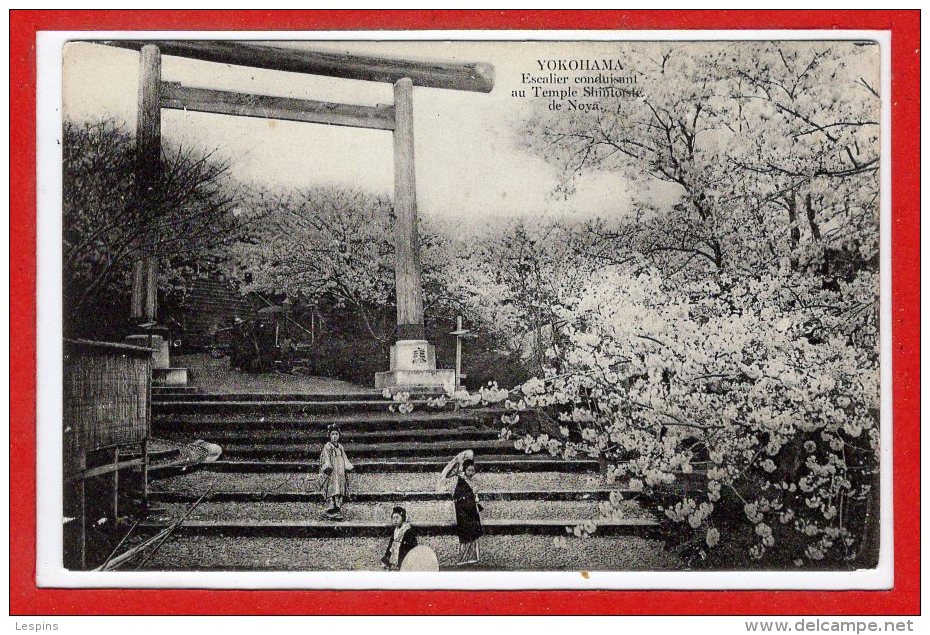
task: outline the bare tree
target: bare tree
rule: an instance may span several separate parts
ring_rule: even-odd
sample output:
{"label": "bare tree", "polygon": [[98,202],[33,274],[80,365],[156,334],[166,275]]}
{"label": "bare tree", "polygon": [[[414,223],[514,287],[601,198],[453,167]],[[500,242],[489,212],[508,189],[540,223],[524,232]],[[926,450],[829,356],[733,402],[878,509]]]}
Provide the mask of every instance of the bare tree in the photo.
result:
{"label": "bare tree", "polygon": [[216,155],[181,147],[165,151],[155,181],[143,201],[135,186],[136,151],[133,138],[116,121],[104,120],[90,123],[65,122],[63,140],[63,267],[66,310],[75,328],[81,330],[82,316],[100,305],[119,305],[127,300],[131,266],[140,253],[157,253],[166,267],[174,266],[210,251],[231,235],[237,221],[234,213],[239,195],[228,178],[229,162],[217,159]]}

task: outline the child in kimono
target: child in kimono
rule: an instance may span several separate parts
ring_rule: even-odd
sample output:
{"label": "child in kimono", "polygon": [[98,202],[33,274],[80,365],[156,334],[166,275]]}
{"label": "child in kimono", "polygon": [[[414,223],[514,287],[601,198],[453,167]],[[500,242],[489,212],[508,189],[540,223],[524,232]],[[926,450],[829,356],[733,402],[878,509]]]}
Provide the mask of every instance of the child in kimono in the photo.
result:
{"label": "child in kimono", "polygon": [[355,468],[348,459],[343,446],[340,442],[341,433],[338,427],[332,425],[329,429],[329,441],[325,443],[322,449],[319,462],[320,466],[319,481],[321,492],[328,507],[325,512],[326,516],[335,520],[342,520],[341,507],[348,493],[348,474]]}

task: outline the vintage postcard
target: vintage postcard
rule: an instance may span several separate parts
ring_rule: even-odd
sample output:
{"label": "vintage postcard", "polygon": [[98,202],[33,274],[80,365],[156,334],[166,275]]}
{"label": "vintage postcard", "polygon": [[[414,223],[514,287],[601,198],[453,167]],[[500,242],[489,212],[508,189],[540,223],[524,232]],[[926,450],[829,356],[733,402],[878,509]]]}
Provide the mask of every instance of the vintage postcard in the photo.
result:
{"label": "vintage postcard", "polygon": [[511,33],[42,33],[39,38],[40,362],[61,375],[39,374],[39,586],[263,588],[888,589],[892,584],[889,165],[889,38],[881,31],[700,33],[599,31]]}

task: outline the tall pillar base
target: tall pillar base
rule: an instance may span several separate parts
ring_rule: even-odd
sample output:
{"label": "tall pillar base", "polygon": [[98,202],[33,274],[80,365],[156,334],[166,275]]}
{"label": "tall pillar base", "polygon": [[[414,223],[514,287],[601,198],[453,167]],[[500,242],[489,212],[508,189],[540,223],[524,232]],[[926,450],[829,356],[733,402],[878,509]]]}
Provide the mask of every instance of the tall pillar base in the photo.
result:
{"label": "tall pillar base", "polygon": [[153,386],[168,387],[180,387],[187,386],[189,382],[188,369],[184,367],[170,367],[166,368],[152,368],[152,382]]}
{"label": "tall pillar base", "polygon": [[188,368],[172,367],[170,363],[170,349],[168,340],[160,335],[138,334],[124,337],[124,343],[153,349],[152,358],[152,386],[188,386]]}
{"label": "tall pillar base", "polygon": [[455,370],[436,369],[435,348],[425,340],[399,340],[390,350],[390,371],[375,373],[375,386],[380,389],[388,389],[394,391],[406,391],[424,388],[433,391],[439,389],[451,395],[455,389]]}
{"label": "tall pillar base", "polygon": [[455,374],[453,370],[441,369],[434,370],[412,371],[394,371],[376,372],[375,377],[375,387],[381,389],[388,389],[394,392],[407,392],[422,389],[426,392],[433,392],[440,391],[446,394],[453,394],[455,386]]}

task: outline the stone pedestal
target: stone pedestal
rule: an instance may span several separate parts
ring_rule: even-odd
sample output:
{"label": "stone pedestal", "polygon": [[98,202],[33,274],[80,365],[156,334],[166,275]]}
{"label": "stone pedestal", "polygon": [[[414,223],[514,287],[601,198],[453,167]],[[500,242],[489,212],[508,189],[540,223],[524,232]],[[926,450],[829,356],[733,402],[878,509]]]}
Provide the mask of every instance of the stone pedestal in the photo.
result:
{"label": "stone pedestal", "polygon": [[153,386],[182,387],[188,385],[188,369],[183,367],[168,367],[166,368],[153,368],[152,373],[152,382]]}
{"label": "stone pedestal", "polygon": [[170,349],[168,341],[160,335],[139,334],[127,336],[123,341],[127,344],[154,349],[152,356],[152,385],[157,386],[188,386],[188,368],[170,367]]}
{"label": "stone pedestal", "polygon": [[408,390],[420,388],[440,389],[449,394],[453,393],[455,386],[455,370],[436,369],[435,348],[425,340],[399,340],[390,350],[390,371],[375,373],[375,387],[382,389],[387,388],[393,390]]}

